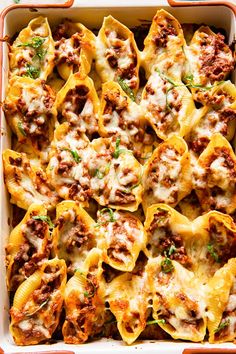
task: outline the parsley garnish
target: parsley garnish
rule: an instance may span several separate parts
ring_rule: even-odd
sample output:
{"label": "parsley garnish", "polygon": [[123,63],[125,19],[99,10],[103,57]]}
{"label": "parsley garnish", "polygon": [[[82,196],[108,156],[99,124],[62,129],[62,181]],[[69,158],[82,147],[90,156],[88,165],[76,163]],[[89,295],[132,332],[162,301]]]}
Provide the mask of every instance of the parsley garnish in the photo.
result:
{"label": "parsley garnish", "polygon": [[35,59],[35,57],[38,57],[40,61],[43,60],[47,52],[47,50],[42,49],[44,48],[39,48],[38,50],[37,48],[36,55],[36,56],[32,58]]}
{"label": "parsley garnish", "polygon": [[119,136],[116,140],[115,149],[114,154],[113,152],[113,157],[117,159],[120,155],[122,153],[127,153],[132,154],[132,151],[127,149],[120,149],[120,142],[121,140]]}
{"label": "parsley garnish", "polygon": [[186,81],[193,81],[194,77],[193,74],[189,74],[185,76],[184,79]]}
{"label": "parsley garnish", "polygon": [[171,112],[171,108],[168,100],[168,96],[169,92],[178,87],[184,87],[184,86],[192,88],[200,88],[203,90],[209,90],[221,84],[224,81],[221,81],[215,85],[210,86],[206,86],[199,84],[192,83],[194,78],[192,73],[184,77],[184,80],[188,82],[189,83],[183,84],[176,84],[173,80],[162,73],[160,71],[157,67],[155,70],[163,80],[165,80],[171,84],[172,85],[171,87],[167,89],[166,96],[166,109]]}
{"label": "parsley garnish", "polygon": [[212,258],[218,263],[220,263],[219,257],[213,245],[209,243],[207,246],[207,249]]}
{"label": "parsley garnish", "polygon": [[75,269],[75,273],[78,272],[79,272],[79,273],[92,287],[92,293],[90,293],[86,290],[84,291],[84,295],[86,298],[90,298],[94,296],[96,291],[96,288],[92,281],[93,280],[88,279],[86,275],[84,275],[83,271],[82,271],[79,269]]}
{"label": "parsley garnish", "polygon": [[174,253],[176,252],[176,249],[175,245],[171,245],[168,251],[168,256],[170,256]]}
{"label": "parsley garnish", "polygon": [[94,173],[94,177],[97,177],[99,179],[103,179],[104,177],[104,173],[103,173],[97,168],[96,168]]}
{"label": "parsley garnish", "polygon": [[108,222],[115,222],[116,220],[114,216],[114,213],[112,209],[110,208],[104,208],[99,212],[102,214],[106,212],[108,212],[109,216],[109,220],[102,222],[97,223],[95,227],[100,227],[102,225],[106,224]]}
{"label": "parsley garnish", "polygon": [[46,40],[40,37],[33,37],[31,42],[21,43],[23,44],[18,45],[18,47],[31,47],[35,49],[37,49],[42,46],[42,45],[45,41]]}
{"label": "parsley garnish", "polygon": [[171,79],[162,73],[160,71],[157,67],[156,69],[155,69],[157,73],[158,71],[159,76],[164,80],[165,80],[171,84],[172,85],[171,87],[167,89],[166,94],[166,110],[171,111],[171,108],[168,100],[168,96],[169,92],[173,90],[175,88],[179,86],[186,86],[183,84],[184,85],[180,84],[182,85],[177,84]]}
{"label": "parsley garnish", "polygon": [[158,222],[164,222],[167,218],[169,215],[169,211],[160,207],[158,207],[157,210],[158,213],[163,213],[164,211],[164,215],[162,214],[163,215],[158,215]]}
{"label": "parsley garnish", "polygon": [[47,223],[51,229],[54,228],[54,225],[51,220],[49,216],[45,215],[40,215],[36,216],[33,216],[32,219],[37,220],[43,221]]}
{"label": "parsley garnish", "polygon": [[15,4],[19,4],[20,2],[20,0],[13,0]]}
{"label": "parsley garnish", "polygon": [[35,49],[36,54],[36,58],[37,57],[41,60],[43,59],[46,53],[46,50],[43,49],[42,46],[45,41],[45,39],[40,37],[33,37],[31,41],[32,42],[21,43],[23,44],[18,45],[18,47],[30,47],[34,49]]}
{"label": "parsley garnish", "polygon": [[221,84],[224,81],[221,81],[214,85],[209,86],[205,86],[201,84],[196,84],[192,81],[194,80],[193,74],[188,74],[188,75],[184,77],[184,80],[188,82],[190,82],[185,85],[186,86],[192,88],[201,88],[203,90],[210,90],[215,87]]}
{"label": "parsley garnish", "polygon": [[29,76],[30,78],[34,79],[38,78],[40,74],[40,70],[37,68],[29,64],[27,64],[26,67],[26,71],[25,76]]}
{"label": "parsley garnish", "polygon": [[110,216],[109,222],[113,222],[117,220],[115,219],[113,210],[110,208],[104,208],[99,212],[102,213],[108,212],[109,214],[109,218]]}
{"label": "parsley garnish", "polygon": [[69,151],[76,162],[77,163],[81,162],[82,160],[80,156],[78,154],[76,150],[71,150],[66,148],[61,150]]}
{"label": "parsley garnish", "polygon": [[68,152],[69,150],[70,152],[72,156],[76,162],[77,163],[81,162],[82,159],[81,158],[78,154],[76,150],[70,150],[68,148]]}
{"label": "parsley garnish", "polygon": [[161,264],[161,268],[162,272],[167,273],[169,273],[173,271],[174,269],[173,263],[172,262],[170,258],[169,259],[167,255],[166,254],[164,260],[162,260]]}
{"label": "parsley garnish", "polygon": [[43,308],[48,302],[50,298],[49,296],[49,298],[39,305],[39,307],[31,313],[25,313],[26,316],[32,316],[33,315]]}
{"label": "parsley garnish", "polygon": [[22,125],[22,123],[20,120],[17,125],[19,130],[23,136],[27,136],[27,135]]}
{"label": "parsley garnish", "polygon": [[132,101],[135,101],[135,96],[133,91],[124,80],[125,79],[123,79],[120,77],[118,77],[118,82],[121,87],[125,93],[129,96]]}
{"label": "parsley garnish", "polygon": [[230,319],[228,319],[226,320],[220,324],[214,332],[214,333],[218,333],[220,331],[224,328],[228,326],[229,326],[230,322]]}
{"label": "parsley garnish", "polygon": [[118,158],[120,153],[120,148],[119,147],[121,139],[119,138],[117,138],[116,141],[115,148],[115,152],[114,150],[113,156],[114,158]]}
{"label": "parsley garnish", "polygon": [[158,324],[165,324],[166,323],[165,319],[162,319],[158,320],[151,320],[146,322],[147,325]]}

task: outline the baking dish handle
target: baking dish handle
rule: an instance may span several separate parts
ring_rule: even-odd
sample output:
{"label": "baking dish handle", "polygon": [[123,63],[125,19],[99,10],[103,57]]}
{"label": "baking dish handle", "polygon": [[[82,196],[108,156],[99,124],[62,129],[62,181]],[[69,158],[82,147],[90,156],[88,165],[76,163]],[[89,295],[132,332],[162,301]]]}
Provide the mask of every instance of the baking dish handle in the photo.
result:
{"label": "baking dish handle", "polygon": [[191,1],[181,0],[167,0],[170,6],[175,7],[200,6],[226,6],[230,8],[234,13],[235,17],[236,15],[236,5],[232,2],[221,0],[216,1],[206,0],[201,0],[197,1],[195,0]]}
{"label": "baking dish handle", "polygon": [[[30,352],[19,352],[22,354],[76,354],[72,351],[64,350],[50,350],[52,351],[48,351],[34,352],[36,351]],[[20,353],[16,353],[10,352],[12,353],[7,352],[7,353],[3,351],[4,350],[0,348],[0,354],[18,354]]]}
{"label": "baking dish handle", "polygon": [[20,4],[15,4],[7,6],[6,8],[2,10],[2,13],[0,10],[0,18],[3,18],[6,14],[10,10],[14,8],[68,8],[73,6],[74,2],[74,0],[66,0],[62,3],[49,3],[51,2],[41,4],[37,4],[37,0],[35,0],[35,3],[27,4],[28,3]]}
{"label": "baking dish handle", "polygon": [[216,348],[210,348],[206,349],[198,348],[193,348],[195,349],[187,348],[189,349],[185,349],[182,354],[236,354],[236,349],[232,349]]}

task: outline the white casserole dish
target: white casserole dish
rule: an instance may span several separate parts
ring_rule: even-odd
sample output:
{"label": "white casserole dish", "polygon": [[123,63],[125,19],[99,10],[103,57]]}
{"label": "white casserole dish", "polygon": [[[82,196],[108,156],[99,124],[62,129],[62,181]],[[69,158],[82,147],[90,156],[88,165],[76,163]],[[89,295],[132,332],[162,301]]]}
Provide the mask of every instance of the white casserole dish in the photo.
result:
{"label": "white casserole dish", "polygon": [[[236,7],[232,4],[223,1],[213,2],[175,2],[170,0],[170,4],[163,0],[156,1],[152,0],[145,0],[146,4],[141,0],[121,0],[111,3],[106,0],[92,0],[80,0],[77,4],[71,5],[73,1],[69,1],[63,5],[14,5],[7,8],[2,12],[0,24],[2,33],[1,37],[13,35],[25,26],[34,17],[40,15],[47,16],[50,24],[54,25],[65,17],[82,23],[89,28],[100,28],[104,16],[110,14],[129,27],[140,24],[140,19],[151,20],[159,7],[163,8],[174,15],[182,23],[203,23],[222,28],[227,32],[229,43],[232,43],[235,38],[236,28],[236,23],[235,19]],[[113,351],[118,354],[123,353],[134,353],[138,352],[147,353],[183,354],[224,353],[236,353],[236,346],[231,343],[212,345],[206,343],[198,344],[176,341],[138,341],[130,347],[118,341],[104,339],[94,342],[77,346],[69,345],[59,342],[54,344],[23,347],[16,347],[9,333],[8,296],[5,283],[5,248],[10,230],[11,211],[8,194],[2,181],[0,195],[1,229],[0,250],[1,254],[0,263],[1,276],[0,283],[1,294],[0,299],[0,353],[63,353],[109,353]],[[0,79],[1,101],[3,101],[8,78],[8,51],[7,44],[2,42],[0,56],[1,72]],[[5,149],[10,147],[10,131],[1,111],[1,153]],[[2,163],[0,167],[2,177]]]}

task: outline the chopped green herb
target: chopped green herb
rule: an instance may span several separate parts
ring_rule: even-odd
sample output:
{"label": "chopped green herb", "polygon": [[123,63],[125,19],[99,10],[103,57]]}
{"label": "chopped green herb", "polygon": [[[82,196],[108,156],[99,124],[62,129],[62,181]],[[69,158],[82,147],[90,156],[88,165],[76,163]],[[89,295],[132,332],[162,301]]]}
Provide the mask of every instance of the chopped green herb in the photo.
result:
{"label": "chopped green herb", "polygon": [[25,313],[25,314],[27,317],[30,316],[34,315],[36,313],[44,307],[48,302],[50,298],[49,296],[49,298],[42,303],[41,303],[37,309],[30,313]]}
{"label": "chopped green herb", "polygon": [[13,0],[15,4],[19,4],[20,2],[20,0]]}
{"label": "chopped green herb", "polygon": [[26,136],[27,135],[24,129],[21,121],[19,121],[17,125],[19,130],[23,136]]}
{"label": "chopped green herb", "polygon": [[49,216],[47,215],[40,215],[36,216],[33,216],[32,219],[37,220],[43,221],[47,223],[51,229],[54,228],[54,225],[51,220]]}
{"label": "chopped green herb", "polygon": [[172,254],[176,252],[176,249],[175,245],[171,245],[168,251],[168,255],[171,256]]}
{"label": "chopped green herb", "polygon": [[181,86],[185,86],[184,84],[178,85],[180,84],[177,84],[171,79],[162,73],[160,71],[157,67],[155,70],[157,73],[158,71],[159,76],[164,80],[170,83],[172,86],[167,89],[166,96],[166,110],[171,112],[172,110],[169,103],[168,99],[168,95],[170,91],[171,91],[175,88]]}
{"label": "chopped green herb", "polygon": [[46,54],[48,52],[42,48],[42,46],[46,39],[45,38],[37,37],[33,37],[31,41],[32,42],[21,43],[23,44],[18,45],[18,47],[30,47],[34,49],[36,54],[33,58],[34,61],[37,57],[40,60],[42,60]]}
{"label": "chopped green herb", "polygon": [[115,222],[116,220],[114,216],[114,213],[112,209],[110,208],[104,208],[99,212],[102,213],[108,212],[109,214],[109,218],[110,216],[109,222]]}
{"label": "chopped green herb", "polygon": [[[140,175],[137,183],[133,185],[130,187],[125,187],[127,188],[122,191],[123,192],[127,194],[129,194],[133,191],[132,190],[139,186],[142,182],[142,175]],[[118,182],[120,183],[118,176],[116,174]]]}
{"label": "chopped green herb", "polygon": [[174,269],[173,263],[172,263],[171,259],[166,256],[164,260],[161,262],[161,266],[162,272],[167,273],[169,273],[173,271]]}
{"label": "chopped green herb", "polygon": [[76,162],[77,163],[81,162],[82,160],[80,156],[79,156],[77,151],[76,150],[72,150],[65,148],[61,150],[69,151]]}
{"label": "chopped green herb", "polygon": [[184,79],[186,81],[193,81],[194,77],[193,74],[189,74],[185,76]]}
{"label": "chopped green herb", "polygon": [[184,77],[184,80],[188,82],[190,82],[185,85],[186,87],[195,88],[201,88],[203,90],[210,90],[215,87],[223,83],[223,81],[221,81],[214,85],[209,86],[205,86],[201,84],[196,84],[193,82],[194,78],[193,74],[188,74],[188,75]]}
{"label": "chopped green herb", "polygon": [[[173,85],[175,87],[176,87],[179,85],[177,84],[171,79],[162,73],[160,71],[157,67],[155,70],[157,73],[158,71],[159,76],[163,79],[167,81]],[[183,84],[182,86],[184,86]]]}
{"label": "chopped green herb", "polygon": [[125,93],[129,96],[132,101],[135,101],[135,96],[133,91],[121,77],[118,77],[118,82],[121,87]]}
{"label": "chopped green herb", "polygon": [[214,333],[218,333],[219,332],[226,327],[229,326],[230,322],[230,319],[228,319],[226,320],[220,324],[214,332]]}
{"label": "chopped green herb", "polygon": [[81,158],[78,154],[79,153],[75,150],[70,150],[70,152],[74,159],[77,163],[81,162],[82,159]]}
{"label": "chopped green herb", "polygon": [[158,324],[165,324],[166,323],[165,319],[162,319],[158,320],[151,320],[146,322],[147,325]]}
{"label": "chopped green herb", "polygon": [[162,73],[160,71],[157,67],[154,71],[158,72],[159,76],[163,79],[170,83],[173,86],[169,88],[168,87],[166,94],[166,110],[171,112],[172,111],[172,107],[171,109],[168,99],[168,96],[169,92],[173,90],[174,88],[186,86],[186,87],[195,88],[200,88],[203,90],[210,90],[215,87],[221,84],[224,81],[221,81],[215,85],[210,86],[206,86],[199,84],[192,83],[194,78],[192,73],[184,77],[184,80],[188,82],[185,86],[185,84],[178,84],[173,81],[173,80]]}
{"label": "chopped green herb", "polygon": [[119,138],[117,138],[116,141],[114,155],[113,153],[114,158],[118,158],[120,153],[120,148],[119,147],[121,139]]}
{"label": "chopped green herb", "polygon": [[92,293],[89,293],[86,289],[84,292],[84,296],[88,298],[90,298],[94,296],[96,291],[96,288],[93,282],[89,278],[88,279],[86,275],[84,275],[83,271],[79,269],[75,269],[75,273],[78,272],[79,272],[80,275],[91,285],[92,289]]}
{"label": "chopped green herb", "polygon": [[44,58],[47,52],[47,50],[42,49],[44,48],[39,48],[38,50],[37,48],[36,54],[33,58],[34,61],[37,57],[38,57],[41,62]]}
{"label": "chopped green herb", "polygon": [[102,222],[98,222],[95,226],[95,227],[99,227],[107,223],[108,222],[115,222],[116,220],[114,216],[114,213],[112,209],[110,208],[104,208],[99,212],[102,214],[106,212],[110,213],[109,214],[109,220]]}
{"label": "chopped green herb", "polygon": [[158,215],[158,222],[165,222],[163,221],[167,220],[167,218],[169,215],[169,214],[168,210],[166,210],[162,208],[158,207],[157,210],[158,213],[164,213],[164,215]]}
{"label": "chopped green herb", "polygon": [[119,137],[116,139],[115,150],[113,154],[113,157],[117,159],[120,155],[122,153],[134,154],[133,153],[131,150],[125,149],[120,149],[120,143],[121,139]]}
{"label": "chopped green herb", "polygon": [[97,168],[94,173],[94,177],[97,177],[99,179],[103,179],[104,177],[104,173],[103,173]]}
{"label": "chopped green herb", "polygon": [[218,255],[213,245],[209,243],[207,246],[207,249],[212,258],[218,263],[220,263],[220,260]]}
{"label": "chopped green herb", "polygon": [[38,78],[40,74],[40,70],[37,68],[29,64],[27,64],[26,67],[26,71],[25,76],[29,76],[30,78],[34,79]]}
{"label": "chopped green herb", "polygon": [[21,43],[23,44],[18,45],[18,47],[31,47],[35,49],[36,49],[42,46],[42,45],[45,41],[45,39],[40,37],[33,37],[31,42]]}

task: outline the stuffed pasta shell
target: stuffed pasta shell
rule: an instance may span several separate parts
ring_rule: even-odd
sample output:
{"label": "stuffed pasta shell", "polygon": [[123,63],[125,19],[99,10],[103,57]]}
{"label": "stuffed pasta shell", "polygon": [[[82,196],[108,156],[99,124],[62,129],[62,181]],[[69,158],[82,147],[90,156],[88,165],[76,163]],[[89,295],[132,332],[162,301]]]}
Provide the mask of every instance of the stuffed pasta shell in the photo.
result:
{"label": "stuffed pasta shell", "polygon": [[168,259],[177,261],[183,266],[191,270],[194,261],[189,252],[189,247],[193,238],[191,224],[187,218],[169,206],[164,204],[155,204],[148,208],[144,225],[147,236],[147,252],[148,256],[155,257],[162,255],[167,257]]}
{"label": "stuffed pasta shell", "polygon": [[90,336],[91,337],[101,332],[105,316],[105,289],[102,277],[101,257],[100,250],[95,248],[88,254],[87,258],[81,268],[77,269],[73,277],[67,283],[65,291],[65,302],[66,318],[62,330],[65,343],[74,344],[80,344],[86,342]]}
{"label": "stuffed pasta shell", "polygon": [[94,154],[93,150],[90,147],[88,138],[75,127],[72,127],[67,121],[56,128],[54,135],[54,139],[51,146],[50,159],[46,172],[48,179],[60,196],[61,198],[75,200],[80,202],[82,206],[88,205],[88,201],[91,196],[90,183],[90,177],[88,167],[88,162]]}
{"label": "stuffed pasta shell", "polygon": [[190,340],[194,342],[199,342],[204,339],[206,332],[207,317],[206,316],[206,303],[204,298],[205,294],[204,288],[201,288],[200,284],[194,276],[194,273],[186,269],[179,263],[166,257],[159,257],[152,259],[150,259],[146,267],[146,271],[148,275],[148,281],[153,297],[153,318],[158,321],[159,326],[168,333],[175,339]]}
{"label": "stuffed pasta shell", "polygon": [[236,307],[235,303],[236,293],[236,263],[235,259],[236,258],[232,259],[215,273],[214,277],[208,282],[209,290],[207,298],[208,306],[208,319],[209,341],[211,343],[223,343],[235,340],[236,335],[235,328],[235,316]]}
{"label": "stuffed pasta shell", "polygon": [[103,250],[103,261],[119,271],[132,271],[135,266],[136,261],[139,255],[140,251],[144,249],[146,244],[146,235],[142,224],[137,217],[130,213],[118,211],[113,211],[109,208],[105,208],[98,212],[97,228],[98,230],[98,247]]}
{"label": "stuffed pasta shell", "polygon": [[210,142],[199,158],[193,169],[194,185],[195,190],[202,208],[206,211],[211,209],[215,209],[229,214],[233,213],[236,207],[236,158],[230,143],[220,134],[218,133],[213,135]]}
{"label": "stuffed pasta shell", "polygon": [[15,294],[13,302],[13,305],[10,310],[11,320],[10,327],[10,331],[17,345],[31,345],[40,343],[51,338],[53,333],[57,327],[63,303],[65,286],[66,284],[66,266],[64,260],[53,259],[45,262],[28,278],[20,285]]}
{"label": "stuffed pasta shell", "polygon": [[185,76],[185,81],[191,89],[194,99],[201,102],[207,102],[212,94],[212,89],[222,81],[225,80],[230,73],[234,68],[234,59],[232,51],[225,42],[225,38],[221,33],[216,34],[208,26],[201,26],[195,33],[190,44],[186,49],[186,55],[188,59],[188,67],[189,73]]}
{"label": "stuffed pasta shell", "polygon": [[52,236],[53,253],[59,258],[65,260],[67,265],[67,270],[69,274],[74,274],[74,271],[81,266],[92,248],[96,247],[96,240],[94,228],[95,222],[84,209],[73,201],[64,201],[57,205],[56,212],[56,225],[53,231]]}
{"label": "stuffed pasta shell", "polygon": [[27,27],[21,31],[16,39],[10,48],[10,76],[27,76],[33,79],[39,78],[45,81],[52,71],[54,64],[54,42],[51,35],[51,31],[48,23],[47,18],[40,16],[30,21]]}
{"label": "stuffed pasta shell", "polygon": [[125,26],[111,16],[109,16],[104,18],[103,24],[98,34],[96,45],[96,69],[100,76],[103,82],[112,81],[118,81],[123,88],[128,92],[136,93],[139,86],[139,67],[140,63],[139,52],[132,32]]}
{"label": "stuffed pasta shell", "polygon": [[55,46],[55,62],[58,71],[61,77],[66,81],[72,73],[78,72],[86,76],[90,72],[92,60],[95,54],[95,35],[83,25],[80,23],[74,23],[68,20],[64,20],[55,30],[54,34]]}
{"label": "stuffed pasta shell", "polygon": [[199,154],[204,150],[209,142],[213,134],[220,133],[227,138],[227,140],[231,141],[235,133],[236,123],[236,88],[229,80],[220,85],[216,86],[212,95],[209,100],[207,105],[203,106],[196,115],[195,120],[193,124],[190,132],[186,138],[191,149],[194,153]]}
{"label": "stuffed pasta shell", "polygon": [[49,255],[49,243],[50,237],[49,228],[53,226],[49,216],[47,216],[47,209],[42,205],[32,204],[21,222],[13,229],[10,235],[6,249],[7,277],[7,285],[9,291],[15,291],[20,284],[36,270]]}
{"label": "stuffed pasta shell", "polygon": [[131,151],[120,147],[120,137],[115,141],[110,138],[100,138],[92,141],[91,146],[96,151],[96,156],[94,160],[90,160],[90,170],[93,175],[91,182],[91,189],[93,192],[93,197],[101,206],[108,206],[115,209],[121,209],[129,211],[136,211],[141,201],[143,188],[141,182],[142,167],[134,157]]}
{"label": "stuffed pasta shell", "polygon": [[4,173],[6,185],[9,192],[11,196],[11,203],[15,204],[19,207],[27,210],[32,203],[43,204],[47,209],[51,209],[55,207],[59,200],[58,194],[56,193],[48,182],[46,178],[45,172],[40,168],[32,165],[24,153],[18,153],[8,149],[3,152],[3,159]]}
{"label": "stuffed pasta shell", "polygon": [[86,134],[91,138],[93,134],[98,131],[98,120],[99,102],[95,88],[92,80],[88,77],[82,79],[78,73],[71,76],[63,87],[58,93],[56,103],[60,122],[68,121],[71,125],[77,127],[81,132]]}
{"label": "stuffed pasta shell", "polygon": [[19,142],[23,144],[27,142],[31,144],[36,153],[43,158],[46,153],[50,143],[53,138],[53,133],[56,121],[56,117],[57,113],[55,105],[55,96],[51,88],[43,81],[39,79],[35,80],[29,77],[18,77],[14,76],[9,82],[8,91],[3,107],[8,123],[13,131],[16,135]]}
{"label": "stuffed pasta shell", "polygon": [[203,281],[205,281],[212,277],[218,269],[228,262],[229,259],[236,257],[236,226],[232,218],[228,215],[215,211],[211,211],[194,220],[192,224],[192,228],[194,235],[194,241],[190,250],[192,258],[196,260],[193,265],[193,270],[198,277]]}
{"label": "stuffed pasta shell", "polygon": [[145,117],[150,123],[159,138],[165,140],[173,134],[176,134],[182,137],[188,133],[190,129],[190,124],[192,117],[195,113],[195,105],[191,94],[185,85],[180,81],[175,81],[172,77],[168,76],[156,68],[152,73],[142,93],[141,105],[145,112]]}
{"label": "stuffed pasta shell", "polygon": [[183,73],[184,73],[185,57],[184,47],[186,46],[182,28],[177,19],[163,9],[157,11],[156,15],[154,17],[148,34],[144,41],[144,49],[142,53],[142,63],[149,78],[150,74],[158,67],[163,72],[170,75],[175,78],[180,80]]}
{"label": "stuffed pasta shell", "polygon": [[134,102],[132,100],[121,88],[116,82],[108,82],[102,85],[102,92],[100,113],[99,120],[99,131],[101,136],[105,137],[109,137],[113,136],[120,137],[121,141],[120,144],[132,150],[137,159],[143,159],[147,154],[152,152],[152,148],[154,141],[154,137],[146,131],[148,125],[146,120],[144,117],[144,113],[141,107]]}
{"label": "stuffed pasta shell", "polygon": [[116,318],[119,332],[123,340],[128,344],[132,344],[138,337],[145,328],[148,308],[149,292],[147,286],[147,277],[145,272],[140,275],[136,275],[132,273],[125,273],[117,277],[109,284],[107,292],[108,292],[107,298],[110,306],[110,310]]}
{"label": "stuffed pasta shell", "polygon": [[145,211],[151,204],[164,203],[174,207],[179,201],[191,192],[192,186],[192,182],[190,164],[190,156],[187,145],[183,139],[177,136],[172,136],[167,140],[155,149],[151,157],[144,166],[144,171],[142,181],[144,188],[143,200],[142,203]]}

